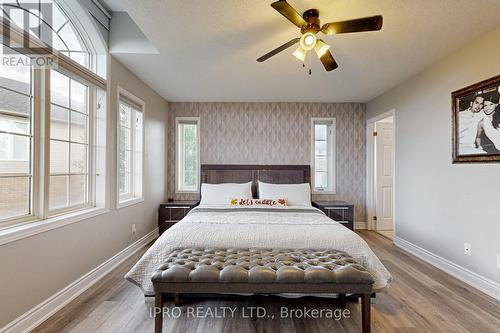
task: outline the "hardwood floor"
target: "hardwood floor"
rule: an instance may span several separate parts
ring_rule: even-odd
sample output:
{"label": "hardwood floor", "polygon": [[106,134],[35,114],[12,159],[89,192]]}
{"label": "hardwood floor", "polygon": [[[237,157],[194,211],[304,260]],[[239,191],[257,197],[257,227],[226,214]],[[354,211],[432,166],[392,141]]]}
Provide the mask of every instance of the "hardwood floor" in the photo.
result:
{"label": "hardwood floor", "polygon": [[[394,280],[388,292],[378,294],[372,305],[372,332],[500,332],[500,302],[474,289],[428,264],[397,248],[386,238],[374,232],[364,231],[359,234],[365,239],[393,276]],[[145,302],[139,288],[124,280],[123,276],[145,250],[138,253],[38,327],[34,332],[154,332],[154,321],[150,316],[150,308],[153,302]],[[324,309],[336,309],[336,304],[333,300],[313,298],[289,299],[262,296],[253,298],[236,298],[201,300],[191,299],[186,300],[181,308],[183,312],[179,319],[164,319],[164,332],[360,332],[360,305],[356,303],[348,303],[347,307],[351,312],[351,318],[342,320],[301,318],[300,319],[242,318],[241,311],[237,312],[234,318],[187,318],[186,306],[200,307],[204,312],[223,306],[240,308],[251,306],[264,307],[268,314],[274,314],[279,317],[280,307],[285,306],[295,309],[309,308]],[[173,308],[172,301],[164,305]]]}
{"label": "hardwood floor", "polygon": [[393,230],[379,230],[376,232],[382,235],[391,240],[393,239]]}

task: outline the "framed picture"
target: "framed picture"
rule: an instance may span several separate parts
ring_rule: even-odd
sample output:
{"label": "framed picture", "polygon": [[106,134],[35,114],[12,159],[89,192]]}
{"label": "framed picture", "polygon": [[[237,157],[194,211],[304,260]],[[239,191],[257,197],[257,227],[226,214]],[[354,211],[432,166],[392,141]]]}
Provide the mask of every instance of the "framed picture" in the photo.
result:
{"label": "framed picture", "polygon": [[473,163],[500,162],[500,75],[492,78],[464,88],[456,91],[452,93],[453,133],[453,163]]}

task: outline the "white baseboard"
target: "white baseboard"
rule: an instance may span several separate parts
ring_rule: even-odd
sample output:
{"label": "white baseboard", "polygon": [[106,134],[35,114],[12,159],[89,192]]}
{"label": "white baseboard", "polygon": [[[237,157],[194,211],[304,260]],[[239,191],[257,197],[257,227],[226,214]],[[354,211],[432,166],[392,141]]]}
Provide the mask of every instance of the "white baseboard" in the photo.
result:
{"label": "white baseboard", "polygon": [[99,280],[135,253],[145,245],[157,238],[159,234],[158,227],[141,238],[106,261],[67,286],[41,303],[31,309],[2,328],[1,327],[0,332],[29,332],[39,325],[93,285]]}
{"label": "white baseboard", "polygon": [[396,236],[394,238],[394,244],[398,247],[429,263],[430,264],[447,273],[473,287],[494,298],[500,301],[500,284],[471,271],[431,252]]}
{"label": "white baseboard", "polygon": [[357,230],[366,230],[367,228],[367,222],[357,221],[355,221],[354,224],[354,229]]}

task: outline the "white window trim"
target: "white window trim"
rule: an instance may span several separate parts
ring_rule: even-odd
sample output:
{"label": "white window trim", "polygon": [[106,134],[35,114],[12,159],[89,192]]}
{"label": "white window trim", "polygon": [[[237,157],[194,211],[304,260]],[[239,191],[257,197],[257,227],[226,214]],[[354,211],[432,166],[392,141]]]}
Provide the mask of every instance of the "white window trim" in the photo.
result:
{"label": "white window trim", "polygon": [[[145,140],[146,108],[146,103],[141,99],[131,93],[120,86],[117,87],[116,129],[116,205],[117,209],[123,208],[129,206],[141,203],[145,201],[145,154]],[[121,99],[121,95],[122,96],[132,101],[141,106],[141,111],[143,115],[142,144],[142,189],[140,197],[136,197],[132,196],[124,200],[120,201],[119,178],[119,134],[120,126],[119,111]]]}
{"label": "white window trim", "polygon": [[[312,194],[336,194],[336,184],[337,186],[336,177],[336,131],[336,117],[328,117],[318,118],[312,117],[311,122],[311,176]],[[329,177],[332,184],[331,190],[327,191],[320,191],[316,189],[315,184],[315,138],[314,125],[317,123],[321,123],[323,122],[331,122],[332,128],[333,126],[332,142],[331,146],[327,149],[330,149],[329,170]]]}
{"label": "white window trim", "polygon": [[[51,90],[50,76],[45,78],[46,93],[45,104],[45,133],[49,133],[45,136],[44,149],[46,150],[44,167],[47,184],[44,195],[45,206],[43,210],[45,219],[67,214],[71,215],[73,212],[87,209],[91,209],[96,206],[95,194],[95,137],[94,133],[95,129],[95,108],[94,97],[96,94],[95,87],[91,84],[84,81],[80,82],[88,87],[88,106],[87,115],[88,119],[87,148],[87,170],[86,174],[87,182],[86,202],[82,204],[50,210],[49,203],[50,193],[50,159],[51,139],[50,135],[51,131],[51,106],[52,102],[50,98],[50,88]],[[70,78],[70,80],[79,81],[80,78],[71,72],[58,72]]]}
{"label": "white window trim", "polygon": [[0,230],[0,246],[12,242],[48,231],[75,223],[110,212],[110,210],[106,208],[98,208],[95,207],[91,208],[72,212],[62,215],[51,217],[47,219],[39,219],[35,217],[26,218],[22,220],[18,219],[15,225],[7,226],[3,229]]}
{"label": "white window trim", "polygon": [[[111,181],[110,172],[110,149],[106,149],[105,162],[104,200],[93,207],[88,206],[62,214],[48,217],[47,212],[48,193],[45,193],[47,179],[46,172],[48,165],[45,157],[49,155],[42,149],[49,149],[43,144],[44,140],[40,135],[33,135],[31,154],[31,158],[39,163],[33,162],[32,179],[32,205],[31,214],[0,220],[0,245],[12,242],[94,217],[103,214],[109,213],[110,185]],[[53,49],[54,57],[58,60],[59,70],[63,74],[71,76],[76,80],[94,87],[90,87],[90,89],[100,88],[106,91],[106,128],[108,128],[109,116],[109,98],[107,79],[110,72],[110,56],[105,46],[105,42],[91,18],[81,6],[70,5],[59,1],[58,4],[75,26],[78,34],[85,34],[84,42],[88,48],[91,64],[95,66],[95,55],[105,55],[106,61],[106,77],[101,77],[91,69],[84,67],[58,51]],[[47,90],[51,90],[45,70],[34,69],[34,74],[32,128],[32,133],[41,131],[43,124],[48,122],[39,116],[42,112],[47,115],[47,101],[50,106]],[[8,36],[3,36],[6,41],[12,40],[22,44],[24,40],[24,30],[11,26]],[[44,43],[30,35],[30,43],[35,47],[47,47]],[[41,84],[45,86],[46,95],[41,95]],[[90,177],[92,182],[96,181],[94,177]],[[0,22],[4,23],[4,19],[0,17]],[[107,147],[107,137],[105,143]]]}
{"label": "white window trim", "polygon": [[31,193],[30,212],[31,213],[4,218],[0,218],[0,236],[3,228],[8,228],[19,224],[43,219],[43,217],[38,209],[37,205],[40,199],[38,195],[35,195],[39,187],[39,180],[37,177],[40,167],[40,163],[35,163],[36,159],[39,158],[39,148],[38,143],[41,137],[34,134],[34,132],[39,130],[40,108],[42,97],[40,93],[40,84],[43,77],[42,70],[38,69],[32,69],[32,102],[32,106],[30,118],[30,124],[31,128],[30,135],[32,139],[30,147],[30,172],[26,174],[20,174],[21,176],[31,174]]}
{"label": "white window trim", "polygon": [[[95,177],[90,176],[94,174],[93,165],[89,166],[89,187],[88,191],[89,203],[78,206],[74,206],[69,209],[54,210],[49,212],[48,207],[49,187],[46,183],[49,176],[50,150],[49,135],[43,138],[38,135],[33,135],[32,152],[32,159],[38,163],[33,162],[32,205],[32,210],[31,214],[0,220],[0,245],[5,244],[78,222],[103,214],[110,212],[107,200],[99,205],[95,201]],[[34,97],[32,131],[40,132],[43,122],[45,127],[44,132],[49,133],[50,127],[50,80],[43,70],[35,69],[34,76]],[[89,154],[94,156],[95,152],[94,142],[90,143],[94,136],[93,129],[89,129]],[[105,192],[109,189],[109,177],[105,179]],[[41,84],[45,85],[45,95],[41,97]],[[94,101],[89,96],[89,105],[94,105]],[[89,118],[92,111],[92,106],[89,110]],[[39,116],[44,113],[44,120]],[[96,89],[91,85],[88,89]],[[93,115],[91,119],[95,122]]]}
{"label": "white window trim", "polygon": [[[58,70],[63,73],[70,72],[77,74],[81,79],[85,80],[98,87],[106,89],[108,82],[90,69],[81,65],[61,52],[53,48],[34,36],[30,36],[29,42],[31,48],[48,49],[51,51],[53,58],[57,60]],[[95,66],[95,54],[105,54],[107,49],[102,46],[106,44],[100,36],[97,29],[89,29],[90,25],[81,26],[81,23],[76,29],[79,36],[83,30],[85,33],[84,43],[89,53],[89,57],[91,57],[89,64]],[[62,2],[56,2],[74,25],[78,20],[76,18],[86,18],[89,23],[93,26],[92,20],[89,21],[88,15],[81,12],[83,8],[77,9],[75,5],[67,6]],[[15,42],[21,45],[25,42],[25,31],[16,25],[10,25],[9,31],[3,33],[3,38],[7,41]],[[75,9],[80,13],[84,15],[74,15],[73,10],[68,10],[71,8]],[[7,21],[4,17],[0,17],[0,25]],[[100,40],[102,45],[97,45],[96,40]],[[26,55],[33,52],[29,51],[22,53]],[[92,32],[92,38],[90,38],[89,32]]]}
{"label": "white window trim", "polygon": [[[200,172],[201,168],[200,163],[200,152],[201,130],[200,117],[176,117],[175,124],[175,193],[182,194],[196,194],[200,192]],[[196,122],[198,130],[197,137],[197,164],[198,174],[196,180],[196,187],[197,189],[193,191],[189,190],[183,190],[179,189],[180,184],[178,180],[179,178],[179,155],[180,153],[178,143],[179,134],[178,131],[179,123],[183,122],[186,121]]]}

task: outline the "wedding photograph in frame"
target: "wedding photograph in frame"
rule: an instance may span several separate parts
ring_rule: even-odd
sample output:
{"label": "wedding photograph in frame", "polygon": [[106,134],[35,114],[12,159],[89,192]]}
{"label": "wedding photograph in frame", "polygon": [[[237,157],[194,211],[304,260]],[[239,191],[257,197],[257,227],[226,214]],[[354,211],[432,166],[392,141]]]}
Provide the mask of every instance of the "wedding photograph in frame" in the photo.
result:
{"label": "wedding photograph in frame", "polygon": [[494,77],[461,89],[452,93],[453,147],[453,163],[477,163],[500,162],[500,75]]}

